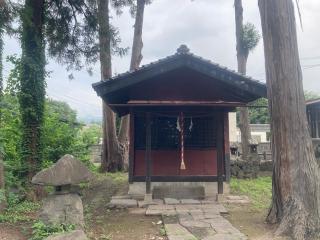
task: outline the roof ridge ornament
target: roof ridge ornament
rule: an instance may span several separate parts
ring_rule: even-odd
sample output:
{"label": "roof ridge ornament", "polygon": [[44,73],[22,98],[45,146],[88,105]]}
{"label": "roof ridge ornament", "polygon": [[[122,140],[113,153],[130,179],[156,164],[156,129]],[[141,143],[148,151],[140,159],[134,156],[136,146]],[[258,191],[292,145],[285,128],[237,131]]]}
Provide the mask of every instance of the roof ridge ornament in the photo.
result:
{"label": "roof ridge ornament", "polygon": [[186,46],[188,45],[183,44],[181,45],[180,46],[177,50],[177,54],[186,54],[190,53],[190,49]]}

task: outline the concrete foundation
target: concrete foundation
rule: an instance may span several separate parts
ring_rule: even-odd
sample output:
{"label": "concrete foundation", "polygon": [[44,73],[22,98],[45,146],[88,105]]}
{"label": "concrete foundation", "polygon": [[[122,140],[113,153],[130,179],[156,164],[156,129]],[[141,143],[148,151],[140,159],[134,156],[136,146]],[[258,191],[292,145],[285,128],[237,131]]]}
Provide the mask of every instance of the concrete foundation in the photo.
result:
{"label": "concrete foundation", "polygon": [[[217,192],[218,194],[218,189],[217,182],[152,182],[151,186],[152,193],[155,187],[164,187],[180,189],[182,188],[203,187],[204,189],[204,197],[207,198],[216,198]],[[144,199],[146,192],[146,183],[144,182],[135,182],[129,184],[129,190],[128,194],[133,198],[138,199]],[[225,182],[224,183],[224,193],[229,193],[229,184]],[[194,198],[191,195],[190,198]]]}

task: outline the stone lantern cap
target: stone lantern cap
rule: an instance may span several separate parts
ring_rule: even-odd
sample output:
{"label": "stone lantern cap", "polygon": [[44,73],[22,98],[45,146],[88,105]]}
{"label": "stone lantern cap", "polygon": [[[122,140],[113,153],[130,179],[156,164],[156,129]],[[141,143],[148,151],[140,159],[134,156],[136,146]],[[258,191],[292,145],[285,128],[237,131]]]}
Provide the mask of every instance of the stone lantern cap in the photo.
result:
{"label": "stone lantern cap", "polygon": [[88,182],[93,176],[89,170],[81,161],[76,159],[70,154],[66,154],[61,158],[52,166],[37,173],[32,179],[33,184],[52,186],[75,185],[85,182]]}

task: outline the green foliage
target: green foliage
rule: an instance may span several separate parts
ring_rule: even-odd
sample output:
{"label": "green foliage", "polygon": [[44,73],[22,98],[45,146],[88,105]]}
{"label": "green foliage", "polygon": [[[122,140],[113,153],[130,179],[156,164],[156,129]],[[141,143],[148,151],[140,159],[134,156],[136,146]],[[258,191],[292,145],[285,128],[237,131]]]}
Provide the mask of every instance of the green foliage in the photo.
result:
{"label": "green foliage", "polygon": [[[249,114],[250,124],[268,124],[270,123],[270,119],[268,105],[268,100],[265,98],[260,98],[255,101],[250,103],[251,107],[249,107]],[[237,123],[239,123],[239,110],[237,110]]]}
{"label": "green foliage", "polygon": [[[259,106],[257,107],[250,107],[249,110],[250,123],[253,124],[269,124],[270,122],[270,118],[268,106],[268,99],[264,98],[260,98],[250,104],[250,105],[255,106]],[[306,101],[309,100],[316,99],[320,98],[320,94],[316,92],[310,91],[304,91],[304,93]],[[239,122],[239,112],[237,112],[237,122]]]}
{"label": "green foliage", "polygon": [[[270,119],[268,107],[268,99],[264,98],[260,98],[250,104],[250,105],[254,106],[249,108],[250,123],[253,124],[266,124],[270,123]],[[257,107],[254,107],[255,106]]]}
{"label": "green foliage", "polygon": [[77,123],[76,116],[76,112],[69,107],[69,105],[64,102],[57,101],[48,99],[45,104],[45,114],[44,121],[42,142],[43,148],[43,164],[47,166],[50,165],[48,162],[55,162],[62,156],[67,153],[72,153],[75,145],[76,139],[78,133],[81,125]]}
{"label": "green foliage", "polygon": [[6,201],[5,189],[0,189],[0,203],[4,201]]}
{"label": "green foliage", "polygon": [[82,60],[84,55],[86,63],[91,63],[97,60],[99,48],[97,40],[98,27],[97,16],[97,8],[96,1],[92,0],[63,1],[59,0],[57,1],[52,1],[46,5],[45,14],[46,22],[45,33],[48,46],[48,52],[51,57],[55,57],[59,62],[68,66],[68,69],[81,69],[83,66]]}
{"label": "green foliage", "polygon": [[51,235],[53,235],[59,233],[69,232],[75,229],[75,225],[71,224],[65,224],[47,225],[45,224],[41,221],[37,221],[33,224],[32,229],[33,229],[32,233],[32,237],[28,240],[42,240]]}
{"label": "green foliage", "polygon": [[32,213],[36,211],[40,208],[40,204],[38,203],[27,201],[20,201],[18,196],[16,194],[10,193],[7,199],[8,206],[4,213],[0,215],[0,222],[14,223],[19,222],[33,221]]}
{"label": "green foliage", "polygon": [[233,194],[246,195],[251,199],[253,204],[253,208],[256,210],[264,210],[268,208],[270,206],[272,194],[272,181],[271,177],[259,177],[256,179],[240,179],[232,178],[230,183],[231,193]]}
{"label": "green foliage", "polygon": [[304,91],[304,95],[306,100],[318,99],[320,98],[320,94],[312,91]]}
{"label": "green foliage", "polygon": [[165,228],[162,226],[159,230],[160,235],[163,236],[167,236],[167,234]]}
{"label": "green foliage", "polygon": [[90,124],[90,125],[83,127],[80,131],[80,135],[83,143],[88,146],[99,144],[102,137],[102,130],[101,125],[97,124]]}
{"label": "green foliage", "polygon": [[243,27],[241,34],[241,39],[242,43],[241,45],[243,49],[246,53],[247,54],[257,46],[261,37],[258,31],[252,23],[246,23]]}
{"label": "green foliage", "polygon": [[118,183],[122,183],[126,182],[128,177],[127,173],[121,172],[114,172],[116,173],[107,172],[106,175],[107,176],[111,178],[114,182]]}
{"label": "green foliage", "polygon": [[[97,1],[93,0],[87,0],[65,1],[58,0],[56,1],[52,1],[46,5],[45,18],[45,34],[48,47],[48,55],[57,59],[59,63],[65,64],[68,70],[72,69],[79,70],[85,66],[89,66],[97,61],[99,57],[98,27]],[[119,47],[121,41],[118,29],[113,26],[110,26],[111,46],[112,53],[122,56],[127,53],[128,49]],[[111,0],[111,4],[115,9],[117,14],[121,14],[121,9],[126,6],[134,6],[134,0]]]}
{"label": "green foliage", "polygon": [[1,127],[0,135],[0,139],[2,139],[3,148],[4,152],[4,164],[6,169],[5,174],[6,186],[10,187],[14,185],[19,185],[21,174],[23,167],[21,160],[21,137],[22,139],[21,130],[22,132],[20,116],[18,99],[8,94],[4,94],[1,104],[2,121],[0,123],[0,129]]}
{"label": "green foliage", "polygon": [[[41,168],[47,167],[54,163],[63,155],[69,153],[86,162],[90,166],[89,161],[89,149],[90,145],[98,143],[101,136],[101,127],[96,124],[85,126],[78,123],[76,119],[76,112],[69,107],[66,103],[49,99],[45,101],[44,122],[42,129],[42,143],[43,155]],[[1,129],[0,134],[0,139],[2,139],[4,154],[4,162],[6,170],[5,177],[7,187],[21,188],[25,180],[26,165],[21,159],[22,124],[20,119],[19,102],[17,96],[8,94],[6,89],[1,105],[2,113],[2,120],[0,124]]]}

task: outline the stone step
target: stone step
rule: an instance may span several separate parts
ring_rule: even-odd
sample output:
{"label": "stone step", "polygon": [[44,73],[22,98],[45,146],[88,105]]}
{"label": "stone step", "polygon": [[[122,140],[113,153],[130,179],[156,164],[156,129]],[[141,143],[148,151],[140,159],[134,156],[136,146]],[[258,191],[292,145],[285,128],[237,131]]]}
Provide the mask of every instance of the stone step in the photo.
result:
{"label": "stone step", "polygon": [[165,224],[165,229],[169,240],[197,240],[197,238],[193,235],[185,228],[179,224]]}
{"label": "stone step", "polygon": [[132,199],[111,199],[110,203],[108,204],[108,208],[133,208],[138,206],[138,202],[136,200]]}
{"label": "stone step", "polygon": [[204,199],[205,197],[205,190],[203,186],[187,186],[175,185],[171,185],[169,186],[155,186],[153,190],[153,198],[160,199],[168,198],[181,199]]}

